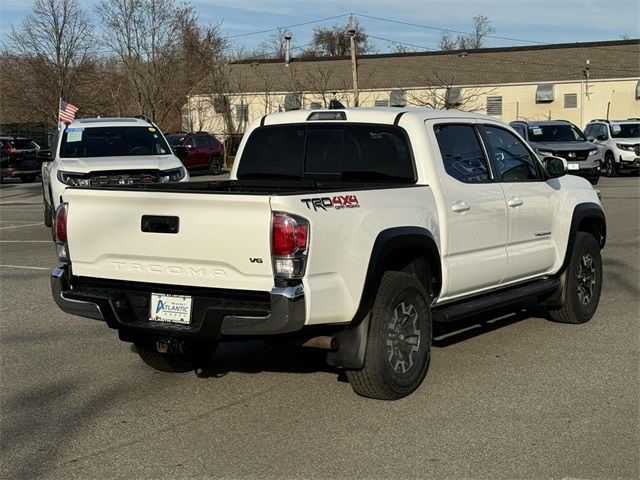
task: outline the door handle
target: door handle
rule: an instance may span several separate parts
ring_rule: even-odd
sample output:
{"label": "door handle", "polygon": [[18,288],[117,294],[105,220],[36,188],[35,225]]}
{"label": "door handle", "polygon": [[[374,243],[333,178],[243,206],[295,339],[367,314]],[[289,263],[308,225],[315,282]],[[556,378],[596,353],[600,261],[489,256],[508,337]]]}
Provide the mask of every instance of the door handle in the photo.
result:
{"label": "door handle", "polygon": [[452,210],[457,213],[463,213],[470,210],[471,206],[465,202],[459,201],[456,202],[456,203],[451,206]]}
{"label": "door handle", "polygon": [[519,198],[517,197],[513,197],[509,199],[507,203],[510,207],[518,207],[523,205],[523,201]]}

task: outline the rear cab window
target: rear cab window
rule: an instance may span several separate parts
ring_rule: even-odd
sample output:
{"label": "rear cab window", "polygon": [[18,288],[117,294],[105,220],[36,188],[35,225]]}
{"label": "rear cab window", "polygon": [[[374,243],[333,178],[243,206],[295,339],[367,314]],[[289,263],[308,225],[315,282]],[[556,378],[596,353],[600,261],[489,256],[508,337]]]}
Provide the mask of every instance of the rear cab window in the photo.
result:
{"label": "rear cab window", "polygon": [[415,183],[417,179],[410,142],[404,130],[392,125],[341,123],[327,122],[323,123],[279,125],[260,127],[252,132],[244,148],[237,173],[238,179],[278,178],[285,179],[320,179],[338,181],[372,181],[396,183]]}

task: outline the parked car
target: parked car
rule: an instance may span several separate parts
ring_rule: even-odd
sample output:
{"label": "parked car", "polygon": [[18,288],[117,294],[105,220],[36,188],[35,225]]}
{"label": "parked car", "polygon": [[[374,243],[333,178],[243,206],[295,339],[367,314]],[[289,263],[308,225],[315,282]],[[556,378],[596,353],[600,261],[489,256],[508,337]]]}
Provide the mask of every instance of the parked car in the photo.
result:
{"label": "parked car", "polygon": [[174,152],[181,160],[187,169],[191,171],[207,169],[211,175],[220,175],[224,161],[223,154],[224,150],[223,145],[215,136],[205,132],[200,131],[198,132],[180,132],[167,134],[167,139]]}
{"label": "parked car", "polygon": [[594,185],[598,183],[601,171],[602,156],[598,148],[588,141],[586,137],[578,127],[565,120],[552,120],[548,121],[516,121],[509,123],[529,144],[541,157],[550,156],[557,156],[565,159],[567,163],[568,173],[584,177]]}
{"label": "parked car", "polygon": [[606,176],[614,177],[621,173],[640,172],[640,118],[631,118],[627,120],[610,120],[597,119],[590,121],[585,130],[585,134],[589,140],[599,147],[604,156],[604,172]]}
{"label": "parked car", "polygon": [[4,136],[0,138],[0,180],[4,178],[20,178],[22,182],[29,183],[34,182],[40,174],[42,162],[38,158],[39,146],[36,142],[29,138]]}
{"label": "parked car", "polygon": [[575,324],[589,321],[596,312],[603,282],[601,253],[606,237],[605,217],[596,190],[582,179],[565,174],[564,160],[554,157],[540,158],[509,126],[491,117],[452,110],[386,108],[303,111],[269,114],[247,128],[228,181],[134,187],[125,185],[108,191],[92,188],[67,188],[57,212],[56,247],[62,265],[53,271],[51,281],[54,300],[64,312],[104,321],[119,332],[119,339],[133,343],[142,360],[155,369],[178,372],[209,360],[219,340],[237,341],[243,338],[283,338],[300,345],[327,349],[327,362],[344,370],[356,393],[377,399],[396,399],[412,393],[422,382],[429,366],[433,320],[448,322],[528,299],[545,306],[556,321]]}
{"label": "parked car", "polygon": [[50,159],[42,165],[44,208],[44,221],[47,226],[52,226],[54,212],[58,205],[63,191],[70,186],[110,187],[116,185],[123,185],[176,182],[189,180],[189,174],[181,162],[173,153],[159,128],[146,118],[85,118],[77,119],[67,126],[62,127],[52,139]]}

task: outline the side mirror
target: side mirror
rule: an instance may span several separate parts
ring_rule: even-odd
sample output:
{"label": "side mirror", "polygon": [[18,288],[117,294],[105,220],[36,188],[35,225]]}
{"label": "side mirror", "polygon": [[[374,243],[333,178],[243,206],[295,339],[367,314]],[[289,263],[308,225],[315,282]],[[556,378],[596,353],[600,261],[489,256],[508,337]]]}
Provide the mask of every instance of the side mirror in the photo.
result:
{"label": "side mirror", "polygon": [[51,151],[49,150],[39,150],[36,156],[37,160],[44,163],[45,162],[50,162],[54,159],[52,159]]}
{"label": "side mirror", "polygon": [[181,158],[187,155],[188,151],[187,146],[177,145],[173,147],[172,147],[174,154],[179,158]]}
{"label": "side mirror", "polygon": [[595,138],[600,141],[604,141],[608,139],[609,138],[605,135],[599,135]]}
{"label": "side mirror", "polygon": [[543,159],[543,164],[548,178],[557,178],[565,175],[567,171],[567,164],[565,160],[561,158],[557,157],[550,156]]}

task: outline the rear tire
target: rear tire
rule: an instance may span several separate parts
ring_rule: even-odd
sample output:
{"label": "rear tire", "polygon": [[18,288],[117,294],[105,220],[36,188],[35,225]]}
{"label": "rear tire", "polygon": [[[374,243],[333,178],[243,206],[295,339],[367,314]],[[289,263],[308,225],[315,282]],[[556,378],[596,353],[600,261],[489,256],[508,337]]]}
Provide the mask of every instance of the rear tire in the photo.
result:
{"label": "rear tire", "polygon": [[552,319],[561,323],[580,324],[589,321],[595,313],[599,302],[602,288],[602,262],[599,243],[594,236],[586,232],[579,232],[577,234],[569,266],[566,273],[564,289],[564,304],[558,309],[550,309],[549,313]]}
{"label": "rear tire", "polygon": [[211,345],[198,347],[187,353],[162,353],[158,352],[153,343],[136,343],[135,346],[136,351],[144,363],[156,370],[165,372],[182,373],[190,371],[200,367],[206,367],[211,361],[216,345]]}
{"label": "rear tire", "polygon": [[222,170],[222,158],[218,155],[212,155],[209,161],[209,174],[212,175],[220,175],[220,174]]}
{"label": "rear tire", "polygon": [[607,177],[616,177],[618,174],[617,169],[615,164],[615,160],[612,154],[608,152],[605,156],[605,173]]}
{"label": "rear tire", "polygon": [[432,322],[427,293],[422,283],[410,274],[398,272],[386,272],[381,281],[371,313],[364,367],[359,370],[347,370],[346,374],[354,391],[361,396],[377,399],[393,400],[405,397],[417,389],[423,381],[429,366],[432,335]]}

